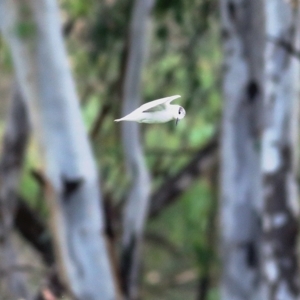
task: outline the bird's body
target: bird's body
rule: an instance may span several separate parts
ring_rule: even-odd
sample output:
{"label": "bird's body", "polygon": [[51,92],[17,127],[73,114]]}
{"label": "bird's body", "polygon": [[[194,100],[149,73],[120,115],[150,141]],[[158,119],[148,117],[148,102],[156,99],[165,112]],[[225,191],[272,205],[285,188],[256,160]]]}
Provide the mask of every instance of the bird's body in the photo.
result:
{"label": "bird's body", "polygon": [[124,121],[133,121],[141,123],[164,123],[172,120],[176,120],[176,123],[185,116],[185,111],[180,105],[175,105],[169,104],[174,100],[180,97],[179,95],[164,98],[152,101],[141,106],[129,114],[122,118],[114,120],[117,122]]}
{"label": "bird's body", "polygon": [[120,119],[115,120],[116,122],[123,121],[135,121],[141,123],[164,123],[169,121],[173,119],[173,115],[171,111],[162,111],[144,112],[140,112],[137,114],[134,110],[133,112]]}

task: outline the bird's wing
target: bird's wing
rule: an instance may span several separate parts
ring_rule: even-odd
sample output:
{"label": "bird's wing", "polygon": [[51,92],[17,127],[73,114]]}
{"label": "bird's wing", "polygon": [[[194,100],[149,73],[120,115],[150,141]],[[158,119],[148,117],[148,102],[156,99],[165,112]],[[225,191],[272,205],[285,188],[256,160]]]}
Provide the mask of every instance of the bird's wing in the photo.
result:
{"label": "bird's wing", "polygon": [[178,95],[174,95],[176,96],[172,96],[163,98],[146,103],[139,107],[138,110],[142,112],[158,111],[164,109],[165,109],[165,105],[182,96]]}
{"label": "bird's wing", "polygon": [[159,104],[161,105],[157,105],[145,110],[144,108],[142,111],[143,112],[156,112],[165,110],[166,108],[165,104]]}

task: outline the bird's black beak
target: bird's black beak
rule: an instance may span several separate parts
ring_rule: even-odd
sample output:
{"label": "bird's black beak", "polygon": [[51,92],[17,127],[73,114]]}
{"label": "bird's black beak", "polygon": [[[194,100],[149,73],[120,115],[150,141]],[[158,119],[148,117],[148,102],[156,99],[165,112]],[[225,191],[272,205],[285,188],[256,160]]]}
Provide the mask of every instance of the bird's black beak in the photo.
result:
{"label": "bird's black beak", "polygon": [[179,119],[177,118],[175,122],[176,126],[177,126]]}

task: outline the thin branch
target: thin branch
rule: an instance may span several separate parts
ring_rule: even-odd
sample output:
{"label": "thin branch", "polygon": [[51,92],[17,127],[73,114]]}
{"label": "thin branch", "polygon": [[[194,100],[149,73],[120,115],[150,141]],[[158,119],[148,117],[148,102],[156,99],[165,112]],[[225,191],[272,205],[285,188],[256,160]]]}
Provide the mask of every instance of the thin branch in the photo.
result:
{"label": "thin branch", "polygon": [[94,140],[95,140],[102,125],[105,118],[111,109],[111,103],[106,103],[103,107],[99,112],[94,123],[90,132],[89,135],[93,141]]}
{"label": "thin branch", "polygon": [[19,196],[16,196],[17,201],[16,206],[16,210],[14,222],[14,225],[23,237],[41,254],[44,261],[48,266],[52,265],[54,262],[54,258],[51,238],[48,229],[33,209],[31,209],[23,198]]}
{"label": "thin branch", "polygon": [[155,217],[167,206],[174,202],[175,199],[179,196],[193,183],[194,179],[201,175],[213,165],[217,163],[218,157],[218,138],[214,137],[203,149],[201,149],[189,163],[174,176],[165,181],[161,187],[152,195],[150,203],[150,217]]}
{"label": "thin branch", "polygon": [[146,232],[145,235],[145,240],[151,243],[154,243],[162,247],[175,257],[178,258],[181,254],[177,246],[175,245],[165,237],[158,233],[154,232]]}

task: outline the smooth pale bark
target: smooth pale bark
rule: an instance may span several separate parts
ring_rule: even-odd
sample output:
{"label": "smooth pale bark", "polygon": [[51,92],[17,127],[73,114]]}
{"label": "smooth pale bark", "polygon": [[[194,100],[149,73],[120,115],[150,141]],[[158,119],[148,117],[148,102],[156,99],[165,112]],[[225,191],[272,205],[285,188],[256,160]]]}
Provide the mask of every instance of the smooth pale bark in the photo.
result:
{"label": "smooth pale bark", "polygon": [[263,88],[262,84],[263,62],[263,14],[261,0],[220,0],[223,45],[224,55],[223,93],[224,103],[221,145],[221,188],[220,211],[220,227],[221,243],[220,254],[222,259],[221,300],[234,300],[259,299],[259,272],[258,249],[259,221],[260,177],[260,153],[259,149],[260,135],[260,110],[262,106]]}
{"label": "smooth pale bark", "polygon": [[25,276],[17,270],[22,268],[18,261],[20,253],[16,248],[12,239],[15,211],[17,202],[16,195],[27,145],[29,133],[29,119],[24,101],[17,86],[15,86],[8,120],[6,126],[3,142],[2,153],[0,163],[0,248],[0,256],[1,270],[3,273],[3,283],[4,291],[2,291],[2,297],[8,296],[11,299],[31,299],[28,289]]}
{"label": "smooth pale bark", "polygon": [[42,146],[46,167],[48,182],[48,195],[51,214],[51,220],[56,252],[62,276],[71,292],[80,300],[112,300],[116,298],[114,283],[104,235],[104,222],[102,213],[98,174],[80,112],[80,107],[73,80],[68,63],[68,59],[61,32],[58,6],[55,0],[32,0],[28,1],[6,0],[0,0],[0,22],[2,30],[11,50],[17,77],[28,105],[35,132]]}
{"label": "smooth pale bark", "polygon": [[298,164],[297,157],[299,117],[299,82],[300,78],[299,67],[299,60],[293,56],[282,46],[282,41],[295,49],[299,49],[300,24],[299,19],[299,1],[272,0],[274,1],[265,0],[266,24],[266,33],[267,41],[265,51],[265,84],[264,115],[265,123],[262,141],[263,200],[264,198],[263,220],[262,265],[264,280],[263,287],[264,299],[281,299],[288,300],[299,299],[299,274],[297,254],[298,219],[299,215],[297,179]]}
{"label": "smooth pale bark", "polygon": [[[122,258],[121,265],[122,270],[123,289],[126,295],[130,299],[135,299],[138,297],[139,275],[139,271],[141,255],[141,250],[144,227],[148,212],[150,191],[150,178],[145,162],[140,139],[140,125],[134,122],[122,122],[122,138],[128,172],[131,176],[132,184],[124,209],[123,222]],[[126,115],[141,105],[141,84],[142,72],[146,55],[147,46],[148,28],[150,20],[150,14],[155,0],[136,0],[134,4],[129,32],[129,47],[123,89],[123,104],[122,115]]]}

